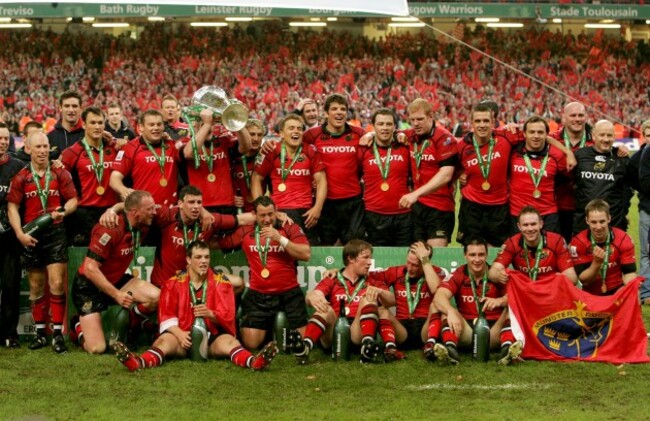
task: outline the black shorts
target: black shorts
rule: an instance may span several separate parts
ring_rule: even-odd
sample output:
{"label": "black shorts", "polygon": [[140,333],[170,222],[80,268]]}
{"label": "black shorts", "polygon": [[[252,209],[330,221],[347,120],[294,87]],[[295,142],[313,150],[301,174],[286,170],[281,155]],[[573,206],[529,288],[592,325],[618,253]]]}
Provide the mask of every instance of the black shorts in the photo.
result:
{"label": "black shorts", "polygon": [[412,217],[410,212],[402,214],[392,215],[385,215],[367,211],[365,217],[365,225],[367,236],[367,240],[374,246],[410,246],[413,241],[413,228]]}
{"label": "black shorts", "polygon": [[[79,314],[84,315],[101,312],[106,310],[111,306],[116,304],[115,300],[101,291],[88,279],[77,272],[73,281],[72,292],[72,301]],[[129,274],[124,274],[114,286],[119,290],[134,277]]]}
{"label": "black shorts", "polygon": [[468,239],[477,237],[485,240],[491,245],[497,247],[501,246],[510,235],[509,206],[507,203],[502,205],[486,205],[477,203],[463,198],[461,201],[458,218],[459,223],[459,227],[457,235],[457,241],[462,244]]}
{"label": "black shorts", "polygon": [[306,309],[305,298],[301,288],[297,287],[286,292],[274,295],[265,294],[249,289],[241,302],[242,312],[240,327],[245,328],[251,328],[265,330],[272,330],[275,316],[280,311],[285,311],[290,329],[296,329],[307,324],[308,317]]}
{"label": "black shorts", "polygon": [[307,229],[305,226],[305,219],[302,215],[310,209],[277,209],[281,212],[285,212],[289,218],[290,217],[297,225],[299,225],[307,237],[311,246],[319,245],[318,233],[315,227],[311,229]]}
{"label": "black shorts", "polygon": [[90,241],[91,232],[94,226],[98,223],[100,218],[107,208],[105,207],[78,207],[76,211],[65,219],[64,223],[66,227],[68,245],[75,247],[86,247],[89,245]]}
{"label": "black shorts", "polygon": [[409,349],[419,349],[424,345],[422,341],[422,330],[426,321],[426,318],[416,318],[412,319],[397,320],[404,326],[407,332],[407,337],[404,343],[400,344],[400,348]]}
{"label": "black shorts", "polygon": [[[553,213],[542,216],[543,224],[543,231],[549,231],[561,234],[560,230],[559,217],[558,213]],[[511,225],[512,235],[519,233],[518,222],[518,216],[511,216],[512,226]]]}
{"label": "black shorts", "polygon": [[65,228],[63,224],[57,224],[44,231],[35,235],[38,242],[34,247],[28,247],[24,249],[21,257],[22,265],[27,269],[42,269],[51,264],[68,262],[68,253]]}
{"label": "black shorts", "polygon": [[450,243],[455,224],[455,213],[443,211],[416,202],[412,209],[412,214],[414,229],[414,237],[416,241],[420,240],[425,241],[429,239],[435,239],[444,238]]}
{"label": "black shorts", "polygon": [[326,246],[334,245],[339,238],[343,245],[352,239],[364,239],[365,235],[364,228],[364,207],[361,195],[356,197],[343,199],[327,199],[324,204],[319,222],[317,227],[320,237],[321,245]]}

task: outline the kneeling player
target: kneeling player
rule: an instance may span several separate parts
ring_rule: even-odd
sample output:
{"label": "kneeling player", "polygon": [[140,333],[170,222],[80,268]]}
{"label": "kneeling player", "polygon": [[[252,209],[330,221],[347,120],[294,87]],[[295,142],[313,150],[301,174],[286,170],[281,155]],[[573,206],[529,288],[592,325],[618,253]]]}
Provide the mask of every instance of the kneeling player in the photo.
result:
{"label": "kneeling player", "polygon": [[585,209],[586,221],[589,228],[579,233],[570,241],[570,252],[574,260],[576,272],[584,290],[595,295],[612,295],[621,287],[636,277],[636,269],[634,243],[627,233],[617,227],[610,227],[611,219],[609,204],[601,199],[594,199],[588,203]]}
{"label": "kneeling player", "polygon": [[[490,325],[490,347],[495,350],[500,343],[501,349],[501,356],[499,360],[499,364],[507,365],[513,360],[518,358],[522,350],[522,343],[515,340],[510,327],[510,323],[507,313],[507,297],[503,285],[493,283],[488,281],[487,244],[486,240],[474,238],[467,241],[464,246],[464,254],[467,263],[459,267],[449,279],[442,282],[434,298],[435,305],[447,318],[443,321],[442,338],[444,345],[439,343],[435,345],[435,354],[440,361],[455,364],[459,363],[458,347],[468,347],[472,345],[473,322],[482,311]],[[454,297],[458,308],[453,307],[450,301]]]}
{"label": "kneeling player", "polygon": [[101,312],[116,303],[122,307],[130,309],[132,323],[146,323],[157,307],[159,298],[159,289],[134,275],[125,273],[131,263],[138,254],[141,238],[145,236],[156,213],[156,205],[150,193],[136,190],[129,194],[125,201],[125,214],[118,216],[116,228],[107,228],[98,223],[92,230],[90,243],[87,254],[74,279],[72,289],[72,299],[81,317],[74,327],[80,345],[89,353],[100,354],[106,350],[106,341],[102,325]]}
{"label": "kneeling player", "polygon": [[235,337],[235,309],[233,288],[229,281],[220,273],[215,273],[209,268],[210,252],[207,244],[201,241],[197,241],[190,244],[187,250],[187,270],[167,280],[161,291],[159,311],[160,335],[151,348],[138,357],[119,341],[115,346],[115,352],[119,360],[131,371],[160,366],[166,357],[186,357],[191,346],[199,346],[192,343],[190,332],[195,319],[199,317],[203,318],[208,332],[208,358],[229,357],[235,365],[256,370],[260,370],[268,366],[278,351],[274,342],[269,342],[256,357],[245,349]]}
{"label": "kneeling player", "polygon": [[373,362],[379,353],[379,345],[374,341],[378,328],[385,344],[384,356],[387,362],[404,358],[404,354],[397,350],[395,342],[395,333],[389,319],[387,308],[394,305],[395,297],[388,289],[373,273],[369,273],[372,257],[372,246],[364,240],[351,240],[343,247],[343,260],[346,266],[334,276],[323,279],[314,290],[307,293],[306,302],[316,310],[306,326],[304,340],[294,342],[294,352],[300,364],[306,364],[311,350],[318,341],[326,348],[332,346],[334,324],[342,302],[345,306],[345,314],[349,317],[351,342],[361,346],[361,362]]}
{"label": "kneeling player", "polygon": [[396,344],[401,345],[423,347],[425,357],[432,361],[436,359],[434,347],[441,328],[441,320],[440,315],[433,304],[434,295],[445,275],[441,268],[431,264],[430,259],[433,252],[429,243],[417,242],[412,244],[408,252],[405,265],[390,267],[375,274],[388,286],[393,286],[396,304],[396,315],[388,314],[395,331]]}

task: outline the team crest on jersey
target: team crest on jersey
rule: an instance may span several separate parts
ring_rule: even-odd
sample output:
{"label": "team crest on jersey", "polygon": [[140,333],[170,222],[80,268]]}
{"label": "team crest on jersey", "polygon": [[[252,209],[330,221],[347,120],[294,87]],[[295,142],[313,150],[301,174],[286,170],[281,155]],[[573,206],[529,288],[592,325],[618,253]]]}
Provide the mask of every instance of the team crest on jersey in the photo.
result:
{"label": "team crest on jersey", "polygon": [[443,142],[443,145],[448,145],[452,144],[452,139],[453,138],[449,137]]}
{"label": "team crest on jersey", "polygon": [[110,156],[112,155],[112,150],[110,149],[104,149],[104,151],[105,155]]}
{"label": "team crest on jersey", "polygon": [[100,237],[99,242],[101,245],[106,246],[110,240],[111,239],[111,235],[107,233],[105,233]]}
{"label": "team crest on jersey", "polygon": [[607,162],[607,157],[603,155],[598,155],[596,156],[595,157],[595,161],[604,163]]}
{"label": "team crest on jersey", "polygon": [[85,313],[89,313],[92,309],[92,301],[85,301],[82,307],[82,312]]}
{"label": "team crest on jersey", "polygon": [[353,138],[351,134],[348,134],[345,138],[346,141],[351,141]]}
{"label": "team crest on jersey", "polygon": [[598,162],[594,164],[594,170],[599,172],[604,170],[606,166],[606,163],[604,162]]}
{"label": "team crest on jersey", "polygon": [[296,160],[298,162],[304,162],[306,160],[306,156],[302,153],[301,153]]}
{"label": "team crest on jersey", "polygon": [[117,154],[115,158],[115,161],[121,161],[124,155],[124,151],[122,150],[120,150]]}
{"label": "team crest on jersey", "polygon": [[575,301],[575,309],[569,309],[551,314],[535,322],[532,327],[533,332],[537,338],[547,349],[555,354],[568,358],[588,358],[595,357],[598,353],[599,348],[603,346],[612,331],[612,325],[613,313],[603,312],[589,312],[586,304],[580,301]]}

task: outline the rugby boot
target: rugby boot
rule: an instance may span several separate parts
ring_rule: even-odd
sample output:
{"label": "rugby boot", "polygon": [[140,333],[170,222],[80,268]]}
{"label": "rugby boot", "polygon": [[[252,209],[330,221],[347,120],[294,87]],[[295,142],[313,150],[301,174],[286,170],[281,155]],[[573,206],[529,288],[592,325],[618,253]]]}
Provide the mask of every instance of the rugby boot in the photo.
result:
{"label": "rugby boot", "polygon": [[4,344],[5,347],[11,349],[16,349],[20,348],[20,343],[18,338],[16,337],[9,337],[5,339]]}
{"label": "rugby boot", "polygon": [[251,364],[251,368],[256,371],[262,370],[268,366],[272,361],[279,351],[275,341],[270,341],[272,342],[267,343],[254,358]]}
{"label": "rugby boot", "polygon": [[53,349],[55,353],[59,354],[67,352],[67,348],[65,344],[65,341],[61,333],[60,333],[53,335],[52,342],[52,349]]}
{"label": "rugby boot", "polygon": [[45,336],[37,335],[32,339],[28,347],[31,350],[37,350],[47,346],[47,340]]}
{"label": "rugby boot", "polygon": [[444,364],[457,365],[460,363],[460,358],[456,346],[452,345],[444,345],[436,343],[434,347],[434,352],[438,360],[439,361]]}
{"label": "rugby boot", "polygon": [[424,356],[427,360],[431,362],[435,362],[437,359],[435,352],[435,343],[431,342],[427,342],[424,346],[423,348],[423,352]]}
{"label": "rugby boot", "polygon": [[508,365],[514,361],[520,360],[520,356],[523,350],[523,343],[518,340],[511,344],[512,345],[502,347],[501,352],[501,356],[497,363],[500,365]]}
{"label": "rugby boot", "polygon": [[380,348],[378,344],[371,338],[365,338],[362,343],[360,353],[361,354],[360,361],[362,363],[370,363],[375,361],[380,352]]}
{"label": "rugby boot", "polygon": [[129,350],[127,346],[123,343],[118,341],[113,346],[113,351],[119,361],[131,372],[137,371],[143,369],[143,364],[142,360]]}
{"label": "rugby boot", "polygon": [[385,362],[389,363],[392,362],[400,360],[406,359],[406,354],[395,347],[391,346],[386,348],[384,351],[384,356]]}

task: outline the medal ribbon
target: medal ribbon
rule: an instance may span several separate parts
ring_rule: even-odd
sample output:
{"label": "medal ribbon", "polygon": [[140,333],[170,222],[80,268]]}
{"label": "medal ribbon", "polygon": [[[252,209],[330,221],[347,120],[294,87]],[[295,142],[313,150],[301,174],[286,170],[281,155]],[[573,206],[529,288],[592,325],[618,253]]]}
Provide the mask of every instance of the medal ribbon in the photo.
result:
{"label": "medal ribbon", "polygon": [[405,278],[406,294],[409,313],[409,316],[412,316],[420,300],[420,296],[421,290],[425,280],[422,276],[417,283],[415,295],[412,294],[410,286],[410,280],[408,274],[406,274]]}
{"label": "medal ribbon", "polygon": [[50,166],[48,162],[45,172],[45,179],[44,186],[41,188],[40,182],[41,178],[34,169],[32,164],[30,164],[30,171],[32,174],[37,191],[37,194],[41,202],[42,207],[45,213],[47,212],[47,208],[49,193],[49,189],[51,178]]}
{"label": "medal ribbon", "polygon": [[542,160],[538,175],[536,176],[534,172],[530,158],[527,153],[524,153],[523,156],[528,171],[535,188],[537,190],[542,178],[549,159],[549,153],[546,154]]}
{"label": "medal ribbon", "polygon": [[340,272],[337,273],[337,278],[344,288],[346,293],[347,303],[349,304],[353,302],[356,297],[358,293],[365,285],[366,278],[362,277],[351,296],[349,290],[346,280]]}
{"label": "medal ribbon", "polygon": [[421,148],[418,151],[417,143],[413,144],[414,149],[413,153],[416,165],[416,169],[419,170],[420,164],[422,160],[424,150],[428,147],[429,143],[429,141],[427,138],[422,144]]}
{"label": "medal ribbon", "polygon": [[[602,282],[602,286],[605,287],[606,276],[607,274],[609,261],[611,253],[610,246],[611,240],[613,236],[612,232],[610,230],[605,243],[605,256],[602,264],[599,269],[599,273]],[[592,244],[592,250],[597,244],[594,239],[590,233],[591,246]],[[604,291],[607,290],[603,287]]]}
{"label": "medal ribbon", "polygon": [[300,154],[302,150],[302,144],[298,147],[294,156],[288,168],[285,168],[286,160],[286,148],[283,142],[281,145],[280,162],[281,160],[281,174],[282,182],[286,182],[285,181],[294,165],[297,161]]}
{"label": "medal ribbon", "polygon": [[128,220],[126,216],[124,218],[127,226],[132,236],[133,250],[133,254],[132,267],[137,263],[137,258],[139,254],[141,231],[133,228]]}
{"label": "medal ribbon", "polygon": [[194,224],[193,231],[194,232],[193,237],[191,241],[188,241],[188,227],[182,220],[181,222],[183,230],[183,235],[185,248],[187,249],[191,243],[197,240],[200,234],[200,228],[199,223],[197,220]]}
{"label": "medal ribbon", "polygon": [[152,145],[145,141],[144,143],[145,143],[147,147],[158,163],[161,171],[162,177],[165,178],[165,167],[164,169],[165,163],[165,146],[164,141],[161,141],[161,152],[160,156],[156,153]]}
{"label": "medal ribbon", "polygon": [[494,138],[491,137],[488,142],[488,149],[487,158],[484,162],[482,155],[480,151],[480,147],[475,137],[472,135],[472,140],[475,151],[477,157],[478,165],[481,171],[481,173],[485,181],[488,179],[491,167],[491,161],[493,149],[495,142]]}
{"label": "medal ribbon", "polygon": [[534,281],[536,280],[539,270],[539,265],[543,248],[544,248],[544,243],[543,236],[542,237],[540,233],[540,236],[539,242],[536,249],[534,266],[531,270],[529,258],[529,250],[528,246],[524,244],[526,250],[525,254],[527,267],[528,269],[529,277]]}
{"label": "medal ribbon", "polygon": [[470,283],[474,299],[475,304],[477,309],[477,313],[479,318],[484,317],[484,314],[481,307],[479,300],[487,295],[488,283],[487,271],[483,274],[482,282],[482,287],[481,296],[479,297],[477,293],[477,284],[474,277],[470,272],[469,275]]}
{"label": "medal ribbon", "polygon": [[387,148],[386,159],[383,165],[381,159],[378,149],[376,140],[372,145],[373,147],[373,153],[379,170],[383,180],[386,181],[389,174],[390,165],[390,161],[392,153],[392,147],[390,146]]}
{"label": "medal ribbon", "polygon": [[[195,289],[191,282],[189,282],[190,290],[191,295],[192,305],[198,305],[205,304],[207,296],[207,280],[204,280],[200,288]],[[202,291],[202,295],[200,299],[197,299],[196,294],[200,289]]]}
{"label": "medal ribbon", "polygon": [[[251,174],[248,169],[247,165],[247,161],[248,157],[246,155],[242,155],[241,160],[242,160],[242,164],[245,183],[250,192]],[[253,160],[255,160],[256,156],[255,157],[254,155]]]}
{"label": "medal ribbon", "polygon": [[104,169],[104,150],[103,145],[100,145],[100,148],[98,148],[99,159],[98,163],[95,159],[92,149],[84,137],[81,142],[91,162],[94,174],[101,187]]}
{"label": "medal ribbon", "polygon": [[[573,149],[567,130],[565,129],[563,132],[563,136],[565,145],[569,150]],[[581,140],[579,143],[578,148],[582,148],[585,146],[586,142],[586,130],[584,130],[582,136]]]}
{"label": "medal ribbon", "polygon": [[206,150],[205,145],[202,146],[202,152],[206,158],[206,161],[208,168],[209,173],[212,173],[213,168],[214,164],[214,143],[210,140],[209,153]]}
{"label": "medal ribbon", "polygon": [[271,238],[269,237],[266,238],[265,246],[262,248],[260,234],[260,229],[259,225],[255,225],[255,239],[259,256],[263,267],[266,267],[267,256],[269,248]]}

